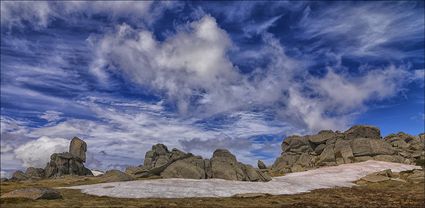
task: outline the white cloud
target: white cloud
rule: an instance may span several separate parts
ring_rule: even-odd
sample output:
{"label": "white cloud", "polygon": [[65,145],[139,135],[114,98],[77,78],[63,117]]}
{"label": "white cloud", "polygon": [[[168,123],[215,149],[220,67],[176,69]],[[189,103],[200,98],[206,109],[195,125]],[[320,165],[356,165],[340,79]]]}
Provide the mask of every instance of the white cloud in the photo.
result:
{"label": "white cloud", "polygon": [[130,21],[141,24],[144,23],[149,25],[157,18],[162,15],[163,10],[177,6],[180,3],[172,2],[133,1],[76,1],[54,2],[44,1],[30,2],[9,1],[1,3],[1,25],[10,29],[13,27],[22,28],[28,25],[36,29],[46,28],[53,19],[64,19],[70,23],[74,22],[76,19],[99,14],[107,16],[112,20],[115,20],[121,18],[126,18]]}
{"label": "white cloud", "polygon": [[31,3],[26,2],[12,1],[1,1],[1,25],[11,28],[9,27],[15,26],[22,27],[24,23],[29,23],[38,28],[47,26],[49,22],[49,16],[51,11],[48,2],[39,1],[35,2],[29,2]]}
{"label": "white cloud", "polygon": [[44,119],[49,122],[53,122],[59,120],[61,117],[62,113],[60,112],[48,110],[49,111],[45,111],[40,117],[40,118]]}
{"label": "white cloud", "polygon": [[40,167],[44,168],[46,164],[50,159],[51,154],[58,152],[64,152],[68,151],[69,145],[69,141],[65,139],[61,138],[52,138],[44,136],[29,142],[25,144],[18,147],[14,152],[17,158],[23,161],[23,166],[28,167]]}
{"label": "white cloud", "polygon": [[[417,44],[424,38],[424,14],[421,6],[415,8],[416,2],[365,2],[360,4],[354,3],[338,3],[327,7],[316,9],[312,9],[309,5],[304,11],[304,16],[298,25],[301,32],[297,37],[308,39],[320,39],[316,43],[328,47],[332,47],[337,52],[347,56],[362,57],[387,57],[399,59],[409,55],[409,53],[404,52],[392,47],[388,47],[390,43],[402,43],[406,41],[410,41]],[[419,56],[423,55],[423,51],[419,51]],[[417,57],[418,53],[412,55]],[[327,46],[331,42],[331,46]]]}

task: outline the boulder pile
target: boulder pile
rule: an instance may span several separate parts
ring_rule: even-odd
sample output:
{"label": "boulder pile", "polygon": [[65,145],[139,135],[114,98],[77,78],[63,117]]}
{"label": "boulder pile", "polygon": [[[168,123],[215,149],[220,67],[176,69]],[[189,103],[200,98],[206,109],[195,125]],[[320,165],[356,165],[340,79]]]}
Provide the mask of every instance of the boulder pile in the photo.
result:
{"label": "boulder pile", "polygon": [[127,168],[126,172],[138,178],[157,176],[164,178],[179,178],[202,179],[217,178],[229,180],[248,181],[267,181],[271,180],[270,176],[265,172],[255,169],[251,166],[238,162],[235,156],[225,149],[216,149],[211,159],[204,159],[200,156],[196,156],[190,153],[186,153],[175,148],[170,151],[168,149],[164,144],[156,144],[146,153],[143,166]]}
{"label": "boulder pile", "polygon": [[13,174],[11,179],[16,181],[32,179],[52,178],[61,176],[66,175],[76,175],[81,176],[88,175],[92,175],[92,172],[83,165],[86,159],[87,144],[82,140],[75,136],[70,143],[69,152],[57,153],[52,154],[50,158],[50,162],[48,162],[45,168],[39,168],[29,167],[25,173],[21,171],[17,171]]}
{"label": "boulder pile", "polygon": [[392,134],[382,139],[379,128],[371,126],[358,126],[354,126],[343,133],[338,131],[324,130],[315,135],[299,136],[290,136],[285,139],[281,145],[282,151],[281,156],[277,158],[271,168],[273,172],[282,173],[297,172],[316,168],[322,166],[327,166],[364,161],[373,159],[375,160],[411,164],[415,164],[419,161],[424,161],[424,149],[425,135],[414,136],[403,133]]}

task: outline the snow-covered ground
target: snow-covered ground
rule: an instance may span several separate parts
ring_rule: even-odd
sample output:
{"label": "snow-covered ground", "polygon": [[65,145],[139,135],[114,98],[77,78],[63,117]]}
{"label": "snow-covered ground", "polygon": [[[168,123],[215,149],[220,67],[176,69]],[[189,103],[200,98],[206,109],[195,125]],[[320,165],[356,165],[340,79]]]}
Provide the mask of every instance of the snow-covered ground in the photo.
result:
{"label": "snow-covered ground", "polygon": [[190,179],[163,179],[105,183],[100,184],[66,187],[72,189],[81,189],[83,193],[101,196],[105,196],[127,198],[172,198],[195,197],[228,197],[236,194],[249,193],[266,193],[275,195],[284,194],[293,194],[310,191],[315,189],[337,187],[350,187],[354,185],[352,182],[370,173],[380,171],[386,169],[390,169],[394,172],[398,172],[421,167],[397,163],[393,163],[369,160],[365,162],[326,167],[308,171],[288,174],[284,176],[274,178],[269,182],[250,182],[232,181],[217,179],[198,180]]}

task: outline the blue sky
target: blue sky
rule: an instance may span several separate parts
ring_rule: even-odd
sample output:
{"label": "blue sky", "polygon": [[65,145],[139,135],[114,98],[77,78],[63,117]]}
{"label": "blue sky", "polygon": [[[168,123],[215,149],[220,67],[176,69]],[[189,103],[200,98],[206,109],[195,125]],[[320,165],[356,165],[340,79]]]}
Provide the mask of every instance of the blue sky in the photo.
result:
{"label": "blue sky", "polygon": [[284,2],[94,2],[7,2],[1,1],[1,170],[3,174],[30,166],[43,167],[52,152],[66,151],[70,137],[79,136],[89,144],[88,167],[103,170],[141,164],[145,153],[156,142],[207,157],[217,148],[229,148],[241,161],[253,164],[260,158],[270,165],[280,153],[280,144],[285,135],[315,133],[322,129],[345,130],[353,124],[368,124],[380,127],[384,136],[390,133],[402,131],[412,134],[424,133],[424,2]]}

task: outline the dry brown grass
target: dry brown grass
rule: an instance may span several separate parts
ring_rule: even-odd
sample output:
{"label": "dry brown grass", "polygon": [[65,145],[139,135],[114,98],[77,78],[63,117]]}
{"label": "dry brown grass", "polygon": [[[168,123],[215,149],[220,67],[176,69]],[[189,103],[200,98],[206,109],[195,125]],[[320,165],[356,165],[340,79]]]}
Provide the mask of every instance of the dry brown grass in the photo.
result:
{"label": "dry brown grass", "polygon": [[[317,190],[307,193],[292,195],[269,196],[254,198],[196,198],[174,199],[128,199],[104,197],[93,196],[82,193],[78,190],[59,189],[63,196],[63,199],[55,200],[40,200],[36,201],[23,199],[0,199],[0,204],[2,208],[11,207],[26,207],[30,208],[45,207],[55,208],[68,207],[296,207],[378,207],[382,208],[387,207],[425,207],[424,200],[424,183],[416,184],[393,181],[387,181],[387,182],[372,184],[350,188],[343,188],[325,189]],[[1,194],[20,188],[31,187],[56,187],[98,183],[99,179],[92,177],[66,177],[66,178],[28,182],[10,182],[2,183],[0,187]]]}

